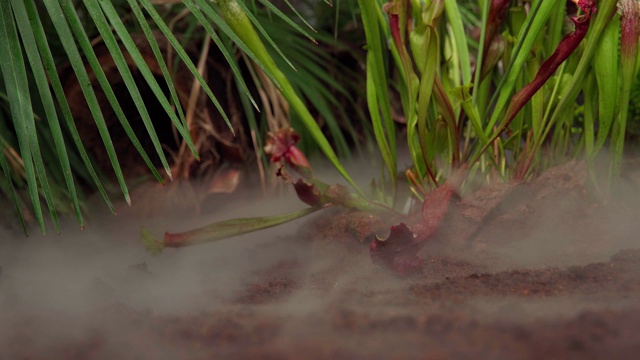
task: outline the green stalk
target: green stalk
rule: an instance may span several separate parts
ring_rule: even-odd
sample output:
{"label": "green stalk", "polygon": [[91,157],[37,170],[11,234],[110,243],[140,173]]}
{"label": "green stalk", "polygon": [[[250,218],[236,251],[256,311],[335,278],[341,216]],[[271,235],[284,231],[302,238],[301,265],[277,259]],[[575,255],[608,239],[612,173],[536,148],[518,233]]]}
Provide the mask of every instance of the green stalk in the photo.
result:
{"label": "green stalk", "polygon": [[586,77],[586,72],[590,70],[592,64],[592,60],[598,47],[600,39],[610,21],[613,14],[616,8],[616,0],[603,0],[598,2],[598,8],[597,13],[593,16],[594,20],[585,39],[586,45],[576,69],[573,74],[571,82],[565,89],[560,97],[560,101],[556,107],[552,116],[542,137],[546,136],[557,119],[562,118],[562,115],[567,113],[569,109],[574,103],[582,87],[582,83]]}
{"label": "green stalk", "polygon": [[620,98],[620,110],[618,116],[617,121],[614,125],[614,132],[612,135],[613,157],[612,167],[610,170],[610,177],[619,175],[623,155],[626,125],[628,113],[630,93],[633,82],[635,78],[635,66],[638,55],[638,40],[640,33],[640,12],[639,5],[637,0],[620,0],[618,7],[618,11],[620,15],[621,33],[621,53],[620,62],[621,66],[622,82]]}
{"label": "green stalk", "polygon": [[383,52],[383,43],[380,31],[380,24],[384,22],[382,13],[378,8],[378,2],[369,0],[358,0],[367,42],[367,51],[366,70],[367,74],[366,85],[367,101],[374,131],[374,135],[392,182],[392,187],[395,188],[395,175],[397,167],[395,129],[391,115],[391,110]]}
{"label": "green stalk", "polygon": [[211,0],[219,6],[224,19],[227,24],[247,47],[259,58],[266,71],[270,72],[280,86],[281,92],[290,105],[298,115],[318,146],[323,152],[328,159],[353,188],[361,194],[364,194],[342,165],[327,139],[304,103],[299,97],[288,80],[276,65],[272,57],[271,57],[249,19],[235,0]]}
{"label": "green stalk", "polygon": [[[477,57],[476,69],[482,69],[483,65],[483,58],[485,55],[485,51],[488,51],[488,49],[484,49],[483,45],[487,36],[486,32],[487,28],[486,26],[481,26],[481,32],[480,36],[479,49]],[[477,106],[478,102],[478,98],[481,91],[484,88],[481,83],[481,71],[476,70],[474,74],[474,85],[472,96],[472,105]],[[482,7],[482,24],[486,24],[487,22],[489,11],[490,6],[489,5],[490,0],[484,0]]]}
{"label": "green stalk", "polygon": [[451,27],[451,31],[456,45],[455,49],[459,58],[463,85],[467,85],[471,83],[471,65],[464,28],[457,2],[454,0],[444,0],[445,7],[445,11]]}
{"label": "green stalk", "polygon": [[587,158],[593,158],[604,144],[615,118],[618,105],[619,79],[620,74],[618,58],[620,21],[618,17],[614,17],[606,28],[599,45],[598,49],[595,53],[593,63],[597,83],[598,103],[598,121],[599,125],[596,137],[595,144],[589,144],[589,148],[587,148]]}
{"label": "green stalk", "polygon": [[158,239],[144,228],[141,231],[141,239],[147,251],[154,255],[161,253],[167,247],[180,247],[189,246],[222,240],[232,237],[273,227],[295,220],[324,208],[322,207],[311,207],[300,210],[280,215],[265,217],[259,217],[232,219],[211,224],[195,229],[179,233],[165,233],[163,240]]}
{"label": "green stalk", "polygon": [[485,134],[490,135],[493,129],[512,96],[516,81],[519,76],[532,49],[539,37],[540,32],[544,29],[550,14],[562,6],[560,0],[551,0],[543,1],[541,0],[536,3],[531,11],[523,28],[521,29],[516,46],[512,55],[512,60],[496,90],[497,98],[496,105],[489,121],[485,128]]}

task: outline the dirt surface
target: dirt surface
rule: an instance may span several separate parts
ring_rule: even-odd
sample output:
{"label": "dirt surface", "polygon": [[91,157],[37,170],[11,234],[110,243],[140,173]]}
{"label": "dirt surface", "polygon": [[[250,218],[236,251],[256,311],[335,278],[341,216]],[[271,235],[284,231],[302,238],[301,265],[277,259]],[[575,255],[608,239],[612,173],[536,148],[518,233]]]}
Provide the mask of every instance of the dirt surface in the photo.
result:
{"label": "dirt surface", "polygon": [[441,229],[419,254],[425,258],[425,267],[415,276],[399,277],[372,265],[367,247],[373,233],[384,231],[388,221],[370,214],[334,211],[309,221],[294,235],[245,250],[247,260],[258,259],[266,253],[277,255],[240,278],[240,285],[230,290],[214,282],[202,284],[190,304],[180,303],[170,312],[129,305],[128,298],[146,284],[161,281],[154,268],[142,262],[126,268],[126,280],[115,282],[96,278],[86,291],[91,300],[82,312],[33,310],[2,281],[12,275],[8,269],[0,273],[2,344],[0,359],[329,359],[449,359],[453,358],[526,359],[633,359],[640,353],[640,244],[638,238],[640,206],[633,196],[603,203],[587,196],[582,166],[574,163],[547,173],[531,184],[512,184],[488,188],[457,200]]}

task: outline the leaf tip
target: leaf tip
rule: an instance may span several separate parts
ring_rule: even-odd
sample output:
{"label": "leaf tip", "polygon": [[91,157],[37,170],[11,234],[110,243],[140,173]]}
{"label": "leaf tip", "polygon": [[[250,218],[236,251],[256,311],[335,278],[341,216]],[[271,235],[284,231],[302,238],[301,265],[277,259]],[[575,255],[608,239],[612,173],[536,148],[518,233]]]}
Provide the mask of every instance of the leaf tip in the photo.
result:
{"label": "leaf tip", "polygon": [[141,232],[141,239],[146,251],[152,255],[159,255],[163,251],[164,247],[164,243],[159,240],[144,227],[142,227]]}

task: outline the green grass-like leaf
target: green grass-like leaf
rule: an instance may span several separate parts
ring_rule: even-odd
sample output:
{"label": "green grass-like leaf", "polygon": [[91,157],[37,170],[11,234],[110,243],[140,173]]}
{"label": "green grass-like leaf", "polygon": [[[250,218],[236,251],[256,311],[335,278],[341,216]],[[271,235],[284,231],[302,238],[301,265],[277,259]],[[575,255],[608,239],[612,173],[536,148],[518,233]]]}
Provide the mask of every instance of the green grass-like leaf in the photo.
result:
{"label": "green grass-like leaf", "polygon": [[82,228],[84,226],[77,192],[72,174],[72,170],[69,161],[65,142],[54,102],[49,87],[45,71],[37,44],[43,39],[36,40],[24,1],[12,1],[13,9],[16,20],[24,45],[24,49],[31,67],[41,100],[44,107],[46,117],[56,149],[57,161],[59,161],[64,179],[73,205],[78,222]]}
{"label": "green grass-like leaf", "polygon": [[3,140],[0,145],[2,145],[0,148],[0,166],[2,169],[4,175],[4,179],[0,179],[0,186],[2,187],[3,193],[8,194],[14,205],[15,210],[17,214],[22,228],[24,232],[25,236],[28,236],[27,228],[24,219],[20,205],[20,201],[15,188],[7,161],[4,151],[7,146]]}
{"label": "green grass-like leaf", "polygon": [[[234,219],[218,222],[185,232],[181,233],[166,233],[162,245],[165,247],[181,247],[217,241],[244,234],[273,227],[295,220],[310,214],[324,208],[322,207],[310,207],[301,210],[279,215],[262,217],[255,217]],[[155,251],[154,247],[154,238],[148,232],[143,232],[143,240],[148,249]]]}
{"label": "green grass-like leaf", "polygon": [[[28,188],[36,219],[39,225],[42,234],[46,233],[39,195],[37,177],[45,181],[42,185],[47,185],[46,180],[46,174],[38,174],[43,169],[33,163],[39,158],[34,152],[39,151],[37,135],[33,121],[31,101],[28,86],[26,71],[22,55],[22,51],[9,1],[3,1],[0,5],[2,23],[0,27],[0,53],[6,54],[6,58],[0,62],[0,66],[4,79],[10,104],[11,113],[18,140],[20,151],[24,165]],[[52,203],[50,210],[55,213]]]}
{"label": "green grass-like leaf", "polygon": [[[228,23],[215,12],[209,3],[204,0],[194,0],[209,19],[218,26],[223,33],[233,40],[233,41],[248,57],[261,67],[265,73],[273,82],[276,87],[280,89],[281,87],[279,82],[272,72],[270,64],[265,64],[265,61],[269,61],[265,55],[266,51],[256,54],[256,51],[261,51],[253,46],[249,46],[246,42],[242,32],[238,32],[233,29],[234,25],[229,23]],[[233,11],[238,11],[242,14],[232,14],[235,16],[241,16],[245,13],[243,13],[237,9]],[[252,27],[249,32],[255,32]],[[229,0],[222,0],[223,3]],[[249,21],[247,25],[251,24]]]}
{"label": "green grass-like leaf", "polygon": [[[269,35],[264,29],[260,22],[255,17],[242,1],[237,1],[236,3],[246,16],[252,23],[254,27],[262,36],[273,48],[289,66],[295,70],[295,67],[289,60],[282,52],[280,48]],[[286,19],[285,15],[278,11],[276,14]],[[311,40],[315,42],[315,38]]]}
{"label": "green grass-like leaf", "polygon": [[211,25],[206,19],[200,8],[195,5],[192,0],[185,0],[184,3],[195,17],[201,26],[205,29],[229,64],[234,75],[237,83],[242,92],[250,101],[253,104],[254,108],[259,110],[258,106],[250,92],[241,73],[236,60],[231,54],[231,50],[226,47]]}
{"label": "green grass-like leaf", "polygon": [[[139,113],[154,147],[163,167],[170,178],[172,177],[170,168],[164,153],[146,106],[129,68],[117,42],[111,31],[110,27],[96,0],[84,0],[87,7],[88,11],[100,33],[121,76]],[[117,17],[114,24],[112,23],[114,27],[121,37],[122,41],[127,49],[135,48],[133,41],[125,31],[126,36],[122,37],[122,33],[124,26]],[[134,142],[134,144],[143,157],[144,161],[158,180],[162,181],[154,166],[139,142]],[[139,67],[146,67],[146,64],[139,54],[132,54],[130,50],[129,53]],[[157,97],[162,91],[157,83],[148,83]],[[131,138],[133,131],[131,128],[126,126],[127,133]],[[108,14],[113,9],[107,8]],[[147,73],[142,68],[140,73]]]}
{"label": "green grass-like leaf", "polygon": [[526,21],[518,37],[518,41],[513,51],[510,63],[495,91],[495,106],[488,122],[485,126],[485,134],[489,136],[512,96],[517,80],[524,68],[525,62],[530,55],[531,50],[538,38],[540,33],[543,29],[551,13],[561,7],[562,0],[548,0],[546,1],[539,1],[534,4]]}
{"label": "green grass-like leaf", "polygon": [[[178,118],[151,71],[121,21],[110,1],[99,0],[102,9],[116,32],[122,41],[128,52],[136,64],[138,69],[147,82],[156,97],[178,131],[196,158],[199,158],[197,151],[188,130]],[[182,48],[170,39],[172,45],[190,70],[203,85],[203,88],[217,107],[221,109],[220,105],[208,86]],[[230,123],[224,111],[220,111],[223,117],[230,127]],[[159,23],[158,26],[162,28]]]}
{"label": "green grass-like leaf", "polygon": [[[52,89],[56,98],[60,111],[80,157],[86,171],[86,180],[93,182],[98,192],[102,197],[105,202],[112,213],[116,212],[95,170],[83,145],[76,127],[68,104],[62,86],[51,51],[51,47],[48,42],[42,23],[33,0],[25,0],[24,3],[29,19],[30,26],[34,33],[35,40]],[[80,166],[75,166],[76,173],[81,175],[85,174]],[[74,153],[68,153],[70,158],[74,159]]]}
{"label": "green grass-like leaf", "polygon": [[[140,0],[146,10],[161,31],[165,36],[189,70],[200,83],[201,86],[223,118],[231,132],[234,133],[233,127],[226,113],[208,85],[191,60],[173,33],[169,29],[152,4],[147,0]],[[180,130],[182,135],[193,154],[198,160],[199,157],[187,129],[186,130],[173,115],[171,119],[175,126]],[[104,0],[100,0],[103,5],[109,4],[109,1]],[[160,97],[163,107],[168,106],[168,102],[166,106]],[[166,109],[168,114],[170,107]]]}
{"label": "green grass-like leaf", "polygon": [[592,149],[587,149],[587,156],[592,158],[604,145],[617,114],[618,100],[620,70],[618,58],[620,21],[618,17],[614,17],[606,28],[599,45],[599,49],[595,52],[593,63],[597,84],[598,96],[598,131],[595,143]]}
{"label": "green grass-like leaf", "polygon": [[173,84],[173,80],[155,37],[149,24],[136,0],[127,0],[135,17],[143,32],[150,46],[163,75],[166,84],[170,92],[172,103],[175,107],[179,117],[182,122],[183,126],[186,126],[186,119],[179,99],[175,87]]}
{"label": "green grass-like leaf", "polygon": [[395,127],[391,114],[390,99],[384,62],[382,37],[379,20],[382,15],[376,1],[358,0],[367,41],[366,79],[367,101],[376,140],[381,152],[382,157],[392,182],[392,187],[395,187],[395,174],[397,170]]}
{"label": "green grass-like leaf", "polygon": [[471,83],[471,63],[466,40],[466,37],[461,14],[456,0],[445,0],[445,9],[451,28],[456,47],[456,55],[459,59],[461,70],[461,78],[464,86]]}
{"label": "green grass-like leaf", "polygon": [[[274,13],[288,24],[310,40],[314,43],[317,43],[314,37],[312,36],[306,31],[282,12],[270,2],[266,0],[257,0],[262,4],[270,11]],[[284,0],[285,2],[295,15],[309,28],[313,31],[317,33],[317,32],[296,9],[288,0]]]}
{"label": "green grass-like leaf", "polygon": [[[78,82],[85,97],[91,113],[94,118],[96,125],[104,144],[125,200],[130,204],[130,198],[128,190],[103,114],[94,91],[88,74],[78,48],[74,40],[74,33],[78,36],[78,40],[88,61],[92,66],[93,71],[106,93],[110,87],[106,78],[93,51],[84,31],[78,22],[77,15],[71,3],[66,2],[67,15],[71,15],[71,20],[77,20],[73,24],[73,33],[60,5],[56,0],[43,0],[53,24],[58,34],[73,70],[78,78]],[[117,103],[112,90],[110,96],[112,106]],[[119,115],[124,118],[123,114]]]}

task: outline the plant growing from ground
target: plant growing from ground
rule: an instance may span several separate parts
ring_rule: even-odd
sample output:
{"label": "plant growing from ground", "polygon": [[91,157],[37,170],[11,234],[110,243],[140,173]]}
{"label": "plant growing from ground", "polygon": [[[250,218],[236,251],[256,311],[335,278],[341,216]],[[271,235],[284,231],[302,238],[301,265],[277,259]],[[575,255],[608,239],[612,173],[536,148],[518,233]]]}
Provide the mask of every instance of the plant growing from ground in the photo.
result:
{"label": "plant growing from ground", "polygon": [[[332,205],[397,212],[406,199],[398,198],[398,171],[404,171],[415,199],[422,201],[422,216],[413,226],[395,227],[390,239],[371,244],[377,261],[393,268],[395,259],[378,251],[417,248],[439,224],[454,191],[459,191],[467,174],[479,175],[488,180],[530,179],[554,161],[581,156],[591,161],[608,142],[612,150],[610,179],[614,179],[622,160],[631,84],[637,72],[637,2],[577,0],[578,12],[567,17],[565,0],[455,2],[451,0],[358,0],[358,11],[366,37],[365,95],[373,134],[384,168],[373,197],[358,187],[344,167],[291,79],[273,56],[278,47],[242,0],[183,0],[184,5],[228,60],[247,109],[253,101],[229,49],[231,42],[244,53],[255,78],[279,91],[299,120],[297,131],[317,146],[353,189],[323,183],[312,175],[287,123],[272,126],[266,155],[282,165],[277,173],[295,188],[300,198],[312,207],[308,210],[276,217],[226,222],[184,234],[168,234],[162,243],[145,234],[148,243],[158,247],[209,241],[282,223]],[[87,15],[79,16],[72,0],[43,0],[43,13],[32,0],[9,0],[1,4],[0,47],[9,57],[0,68],[16,138],[3,137],[0,158],[4,176],[0,185],[18,207],[22,203],[15,190],[16,183],[25,182],[39,227],[45,232],[40,197],[44,198],[56,225],[55,194],[66,193],[82,225],[81,212],[73,175],[80,163],[88,169],[87,177],[94,181],[108,204],[109,200],[76,132],[55,68],[56,63],[42,19],[50,20],[61,41],[60,51],[69,58],[94,115],[125,199],[129,201],[127,187],[87,76],[82,51],[125,129],[128,124],[96,60],[81,19],[90,18],[96,33],[103,37],[134,99],[137,91],[127,72],[117,38],[134,59],[185,142],[183,146],[197,152],[189,134],[189,124],[172,87],[171,76],[163,65],[163,74],[170,91],[165,96],[139,56],[114,3],[106,0],[81,0]],[[153,49],[158,49],[148,19],[161,31],[223,115],[223,110],[161,15],[151,0],[125,0],[132,14]],[[35,87],[49,126],[47,137],[62,171],[55,177],[62,186],[51,186],[40,144],[28,80],[28,73],[34,73]],[[172,175],[142,101],[134,100],[169,179]],[[413,163],[409,169],[398,169],[397,144],[406,143]],[[68,161],[66,138],[72,139],[81,160],[74,164]],[[162,179],[143,150],[137,147],[158,179]],[[410,267],[418,263],[409,256],[397,261]],[[401,112],[393,111],[392,98],[399,96]],[[278,10],[265,0],[260,3],[278,15]],[[67,129],[61,130],[57,115],[61,114]],[[252,131],[258,131],[257,122],[249,120]],[[127,133],[136,144],[136,133]],[[156,52],[158,64],[166,63]]]}
{"label": "plant growing from ground", "polygon": [[[469,14],[458,2],[450,0],[392,0],[386,3],[362,0],[358,2],[367,42],[366,75],[366,97],[375,137],[386,171],[380,184],[395,195],[397,172],[397,133],[391,109],[391,91],[399,92],[406,128],[405,138],[414,165],[405,172],[414,195],[423,201],[421,216],[411,228],[403,223],[392,226],[388,240],[378,239],[371,243],[371,260],[400,274],[410,273],[421,266],[421,260],[414,255],[441,223],[453,194],[458,191],[468,173],[480,174],[488,178],[526,180],[554,162],[573,157],[584,157],[591,161],[609,139],[612,149],[611,179],[619,171],[631,82],[637,72],[638,4],[632,1],[577,1],[578,13],[570,17],[573,29],[566,31],[563,0],[535,1],[524,3],[499,0],[479,2],[481,16],[478,39],[470,39],[462,20],[463,14]],[[292,182],[300,198],[315,209],[333,205],[357,207],[374,203],[358,190],[358,202],[344,202],[345,193],[339,197],[326,196],[327,186],[312,178]],[[175,245],[170,239],[180,237],[182,246],[190,243],[189,237],[214,240],[221,238],[209,232],[217,226],[238,225],[237,232],[244,232],[251,220],[244,223],[223,222],[184,234],[166,234],[164,242],[156,240],[148,233],[144,233],[145,242],[156,249]],[[581,93],[584,98],[584,116],[577,116],[580,106],[576,100]],[[397,200],[393,195],[383,206],[389,212]],[[320,201],[308,201],[308,192],[314,194],[313,198]],[[298,211],[292,217],[307,215]],[[392,62],[393,71],[385,65]]]}

